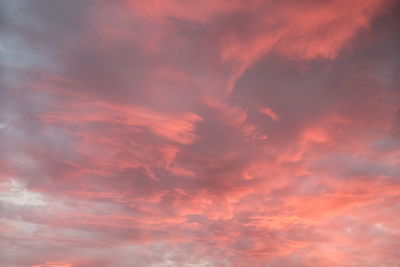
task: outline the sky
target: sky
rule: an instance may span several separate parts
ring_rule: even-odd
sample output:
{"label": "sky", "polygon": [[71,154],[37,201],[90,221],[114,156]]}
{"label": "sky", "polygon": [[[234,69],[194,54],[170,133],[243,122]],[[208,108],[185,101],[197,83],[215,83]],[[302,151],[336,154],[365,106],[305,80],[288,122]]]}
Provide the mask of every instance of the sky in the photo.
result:
{"label": "sky", "polygon": [[0,7],[0,267],[303,267],[322,266],[369,267],[400,266],[400,21],[400,2],[393,0],[152,0],[87,0],[83,1],[53,0],[2,0]]}

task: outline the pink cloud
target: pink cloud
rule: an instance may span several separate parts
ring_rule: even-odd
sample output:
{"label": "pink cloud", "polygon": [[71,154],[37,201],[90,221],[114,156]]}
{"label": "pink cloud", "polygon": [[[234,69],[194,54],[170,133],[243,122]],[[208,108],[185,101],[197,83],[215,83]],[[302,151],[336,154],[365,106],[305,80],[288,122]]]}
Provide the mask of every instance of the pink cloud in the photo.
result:
{"label": "pink cloud", "polygon": [[71,264],[62,262],[49,262],[43,265],[36,265],[30,267],[71,267]]}
{"label": "pink cloud", "polygon": [[41,1],[35,4],[21,1],[7,1],[1,5],[5,18],[1,85],[5,88],[0,93],[0,265],[32,267],[159,266],[398,266],[400,262],[397,246],[400,239],[398,212],[400,165],[398,62],[399,39],[396,29],[398,5],[393,1],[358,0],[302,1],[133,1],[127,0],[122,2],[92,1],[73,3],[66,1]]}
{"label": "pink cloud", "polygon": [[265,107],[261,107],[260,109],[259,107],[259,111],[260,113],[270,117],[273,121],[277,121],[279,119],[279,115],[274,112],[274,111],[269,108]]}

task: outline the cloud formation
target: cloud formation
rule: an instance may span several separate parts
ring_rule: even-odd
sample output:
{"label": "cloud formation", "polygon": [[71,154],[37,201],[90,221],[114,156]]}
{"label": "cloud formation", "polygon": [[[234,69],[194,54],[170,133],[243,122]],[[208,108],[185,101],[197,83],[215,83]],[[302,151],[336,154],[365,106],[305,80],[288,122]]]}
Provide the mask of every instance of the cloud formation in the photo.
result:
{"label": "cloud formation", "polygon": [[398,247],[400,239],[399,203],[400,175],[400,113],[398,3],[390,0],[273,1],[269,0],[233,1],[127,0],[118,2],[94,0],[76,2],[43,0],[33,1],[7,1],[0,2],[1,53],[0,86],[0,265],[5,267],[180,266],[399,266]]}

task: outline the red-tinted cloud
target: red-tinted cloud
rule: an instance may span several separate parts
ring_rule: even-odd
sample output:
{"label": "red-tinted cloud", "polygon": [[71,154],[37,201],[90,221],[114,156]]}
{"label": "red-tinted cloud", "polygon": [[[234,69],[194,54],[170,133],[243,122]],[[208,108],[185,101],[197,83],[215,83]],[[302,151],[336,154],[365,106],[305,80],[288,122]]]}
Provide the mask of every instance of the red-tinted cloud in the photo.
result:
{"label": "red-tinted cloud", "polygon": [[6,1],[0,5],[0,24],[4,37],[1,42],[0,138],[0,265],[7,267],[187,266],[399,266],[400,260],[397,249],[400,238],[398,213],[400,167],[399,64],[398,5],[393,1],[357,0],[301,1],[122,1],[118,3],[93,0],[79,2],[42,0],[36,2]]}

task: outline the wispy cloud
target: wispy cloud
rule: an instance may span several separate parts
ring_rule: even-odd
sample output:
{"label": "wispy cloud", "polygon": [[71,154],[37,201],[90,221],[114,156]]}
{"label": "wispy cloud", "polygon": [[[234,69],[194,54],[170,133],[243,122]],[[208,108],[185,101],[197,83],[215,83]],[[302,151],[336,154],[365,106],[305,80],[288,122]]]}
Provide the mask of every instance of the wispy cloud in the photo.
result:
{"label": "wispy cloud", "polygon": [[398,3],[389,0],[269,1],[207,1],[152,0],[148,1],[7,1],[0,3],[1,52],[0,86],[0,265],[5,267],[188,266],[399,266],[398,249],[400,222],[397,218],[400,183],[400,115],[399,64]]}

